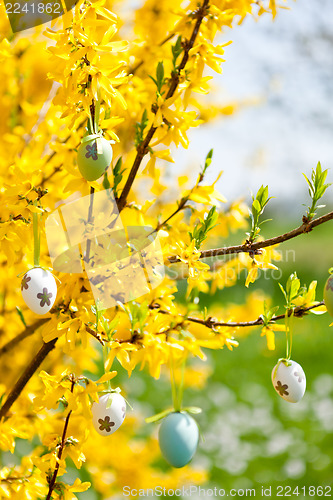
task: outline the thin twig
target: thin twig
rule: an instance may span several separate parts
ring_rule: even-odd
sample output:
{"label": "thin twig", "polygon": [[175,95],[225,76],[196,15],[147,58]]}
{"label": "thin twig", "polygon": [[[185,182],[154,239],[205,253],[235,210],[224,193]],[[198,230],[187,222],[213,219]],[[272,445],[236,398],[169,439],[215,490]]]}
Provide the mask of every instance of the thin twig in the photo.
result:
{"label": "thin twig", "polygon": [[33,473],[30,474],[26,476],[16,477],[12,476],[8,476],[5,478],[0,479],[0,483],[9,483],[9,484],[17,482],[22,483],[26,482],[32,477]]}
{"label": "thin twig", "polygon": [[96,338],[101,345],[104,346],[105,342],[104,341],[98,333],[99,332],[96,332],[87,325],[85,325],[86,331],[95,338]]}
{"label": "thin twig", "polygon": [[186,208],[186,204],[188,200],[188,197],[184,198],[180,201],[178,206],[176,210],[168,217],[162,222],[158,223],[156,227],[153,232],[157,232],[158,231],[168,223],[171,219],[172,218],[185,208]]}
{"label": "thin twig", "polygon": [[[167,100],[173,96],[178,86],[181,72],[185,67],[188,60],[190,50],[193,48],[194,44],[202,22],[207,12],[208,8],[209,0],[204,0],[201,7],[198,10],[196,15],[197,19],[190,39],[186,44],[182,60],[176,71],[172,72],[171,83],[165,99]],[[153,124],[152,124],[143,142],[137,149],[137,153],[128,177],[118,202],[118,206],[119,212],[125,207],[127,200],[130,191],[140,166],[143,159],[149,150],[148,147],[157,129]]]}
{"label": "thin twig", "polygon": [[[94,196],[95,190],[93,186],[91,186],[90,189],[90,203],[88,213],[88,219],[87,224],[89,224],[92,222],[93,216],[93,208]],[[91,241],[90,237],[87,241],[86,245],[86,249],[85,262],[89,262],[91,245]]]}
{"label": "thin twig", "polygon": [[39,367],[49,353],[54,347],[56,343],[57,337],[49,342],[43,344],[39,351],[26,368],[23,373],[14,386],[0,410],[0,419],[5,416],[13,404],[19,396],[27,383]]}
{"label": "thin twig", "polygon": [[0,356],[7,353],[9,351],[13,348],[17,346],[20,342],[31,335],[41,326],[45,323],[49,321],[51,318],[41,318],[31,325],[29,326],[22,332],[14,338],[9,341],[0,348]]}
{"label": "thin twig", "polygon": [[[272,246],[289,240],[305,233],[309,233],[312,229],[328,221],[333,219],[333,211],[332,211],[307,223],[304,223],[297,228],[291,231],[275,237],[253,243],[246,243],[241,245],[205,250],[200,253],[200,258],[204,258],[241,253],[248,253],[254,255],[260,251],[260,249]],[[178,256],[173,256],[168,258],[169,263],[175,263],[181,261]]]}
{"label": "thin twig", "polygon": [[[46,500],[50,500],[56,481],[57,476],[59,471],[61,458],[65,445],[66,435],[72,410],[70,410],[66,417],[61,441],[59,448],[57,457],[57,461],[53,475],[49,483],[49,490],[47,495]],[[71,393],[73,393],[75,384],[75,378],[72,373],[71,378]]]}
{"label": "thin twig", "polygon": [[[184,319],[184,321],[188,321],[200,324],[206,326],[207,328],[222,327],[250,327],[263,325],[264,321],[262,316],[260,316],[256,319],[252,321],[242,322],[222,322],[218,321],[211,317],[204,319],[197,318],[189,316],[182,316]],[[293,310],[289,310],[288,315],[291,316],[292,314],[296,317],[302,317],[309,311],[324,305],[324,300],[314,305],[305,308],[303,307],[297,307]],[[158,309],[158,313],[170,315],[170,314],[167,310],[159,309],[159,304],[153,304],[149,307],[152,309]],[[274,316],[269,322],[269,324],[281,320],[285,319],[285,314],[280,314],[282,315]]]}

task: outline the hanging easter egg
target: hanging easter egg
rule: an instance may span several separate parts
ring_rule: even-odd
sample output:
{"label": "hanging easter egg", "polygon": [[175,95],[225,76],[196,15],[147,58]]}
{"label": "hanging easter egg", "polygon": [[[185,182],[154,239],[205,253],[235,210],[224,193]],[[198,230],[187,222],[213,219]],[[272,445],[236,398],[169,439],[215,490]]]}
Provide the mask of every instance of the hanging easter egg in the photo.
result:
{"label": "hanging easter egg", "polygon": [[55,279],[50,272],[39,267],[35,267],[28,271],[23,277],[21,283],[21,288],[22,296],[27,306],[36,314],[43,315],[47,313],[52,307],[56,299],[57,293],[57,287]]}
{"label": "hanging easter egg", "polygon": [[113,434],[122,424],[126,415],[126,401],[120,394],[115,392],[106,394],[100,397],[98,403],[94,402],[92,406],[93,425],[96,431],[103,436],[107,436]]}
{"label": "hanging easter egg", "polygon": [[333,274],[331,275],[330,275],[325,284],[324,291],[324,299],[325,305],[329,314],[333,317]]}
{"label": "hanging easter egg", "polygon": [[89,135],[83,138],[82,142],[78,149],[77,160],[78,165],[81,175],[88,181],[94,181],[102,176],[108,168],[111,162],[113,153],[110,142],[101,136],[93,135]]}
{"label": "hanging easter egg", "polygon": [[306,378],[302,367],[297,363],[291,360],[289,367],[283,362],[281,362],[274,367],[272,371],[272,383],[277,393],[284,399],[289,402],[295,403],[300,401],[305,393],[306,385]]}
{"label": "hanging easter egg", "polygon": [[184,467],[193,457],[196,451],[199,439],[199,431],[197,423],[188,413],[174,412],[164,418],[159,429],[159,443],[162,454],[169,464],[177,468]]}

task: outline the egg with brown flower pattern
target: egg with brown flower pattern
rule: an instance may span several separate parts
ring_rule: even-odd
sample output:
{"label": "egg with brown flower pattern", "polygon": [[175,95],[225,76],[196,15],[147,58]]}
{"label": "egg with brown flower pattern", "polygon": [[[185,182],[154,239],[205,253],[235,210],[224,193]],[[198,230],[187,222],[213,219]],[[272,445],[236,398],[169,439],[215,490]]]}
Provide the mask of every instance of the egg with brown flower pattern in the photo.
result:
{"label": "egg with brown flower pattern", "polygon": [[21,292],[25,303],[33,312],[39,315],[44,315],[51,309],[56,299],[57,293],[57,287],[55,279],[51,273],[47,270],[45,270],[40,267],[36,267],[26,272],[21,281]]}
{"label": "egg with brown flower pattern", "polygon": [[295,403],[300,401],[305,393],[306,385],[306,379],[305,374],[301,366],[294,361],[290,360],[287,366],[283,361],[274,366],[272,373],[272,382],[275,390],[282,398],[289,402]]}
{"label": "egg with brown flower pattern", "polygon": [[92,406],[93,425],[96,431],[103,436],[108,436],[114,433],[122,424],[126,415],[126,401],[120,394],[115,392],[106,394],[100,397],[98,403],[94,402]]}

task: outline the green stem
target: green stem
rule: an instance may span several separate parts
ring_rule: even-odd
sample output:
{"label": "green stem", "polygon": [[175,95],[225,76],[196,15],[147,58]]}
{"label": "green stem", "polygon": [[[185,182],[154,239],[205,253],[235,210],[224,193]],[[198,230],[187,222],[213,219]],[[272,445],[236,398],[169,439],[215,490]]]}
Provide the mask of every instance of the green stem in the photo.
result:
{"label": "green stem", "polygon": [[179,387],[178,396],[178,401],[179,411],[181,410],[182,406],[183,395],[184,389],[184,379],[185,373],[186,359],[186,357],[182,363],[181,370],[181,379]]}
{"label": "green stem", "polygon": [[33,226],[34,246],[34,265],[35,267],[39,267],[40,261],[40,239],[38,223],[38,215],[37,213],[33,213]]}
{"label": "green stem", "polygon": [[293,342],[292,333],[292,323],[293,313],[290,317],[289,314],[289,309],[287,309],[285,317],[286,333],[286,359],[289,360],[291,359],[292,347],[292,340]]}
{"label": "green stem", "polygon": [[171,389],[172,391],[172,398],[174,410],[177,412],[181,410],[180,409],[178,402],[177,392],[175,379],[174,364],[173,357],[171,353],[170,370]]}
{"label": "green stem", "polygon": [[[102,348],[103,350],[103,365],[104,373],[106,373],[106,368],[105,370],[107,359],[108,359],[109,351],[109,347],[106,343]],[[111,390],[112,389],[111,382],[109,379],[107,382],[107,390]]]}
{"label": "green stem", "polygon": [[101,98],[100,93],[100,86],[98,80],[97,83],[97,97],[95,105],[94,116],[94,123],[95,133],[97,134],[99,130],[99,125],[100,107],[100,102]]}
{"label": "green stem", "polygon": [[293,314],[292,314],[289,319],[289,353],[288,358],[290,361],[291,356],[293,340]]}

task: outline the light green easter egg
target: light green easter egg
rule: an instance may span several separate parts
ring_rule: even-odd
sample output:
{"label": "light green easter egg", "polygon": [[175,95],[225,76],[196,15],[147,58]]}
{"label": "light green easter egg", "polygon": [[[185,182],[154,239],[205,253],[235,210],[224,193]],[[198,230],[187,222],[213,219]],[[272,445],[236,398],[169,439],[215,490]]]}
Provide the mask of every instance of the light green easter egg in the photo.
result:
{"label": "light green easter egg", "polygon": [[[79,147],[77,159],[79,169],[82,176],[88,181],[94,181],[101,177],[110,165],[112,158],[112,148],[109,142],[105,138],[101,137],[97,139],[96,136],[87,136]],[[97,144],[97,140],[100,141],[101,147],[101,153],[98,152]]]}
{"label": "light green easter egg", "polygon": [[324,289],[324,299],[325,305],[329,314],[333,317],[333,275],[330,275],[326,282]]}

